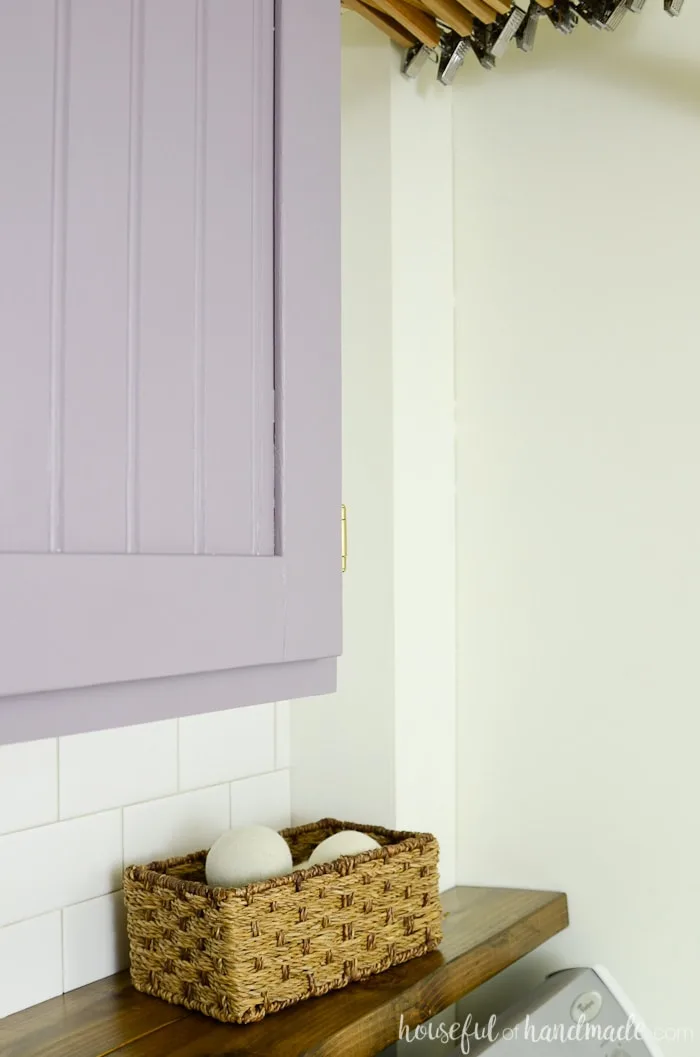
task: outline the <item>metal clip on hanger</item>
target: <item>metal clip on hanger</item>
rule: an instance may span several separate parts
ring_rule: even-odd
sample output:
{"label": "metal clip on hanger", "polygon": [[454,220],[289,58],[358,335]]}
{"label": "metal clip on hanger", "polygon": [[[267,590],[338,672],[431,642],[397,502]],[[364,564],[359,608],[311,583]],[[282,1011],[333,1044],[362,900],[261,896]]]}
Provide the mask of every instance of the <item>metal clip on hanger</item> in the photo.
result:
{"label": "metal clip on hanger", "polygon": [[577,10],[580,15],[588,24],[597,29],[613,30],[617,28],[629,9],[627,0],[580,0]]}
{"label": "metal clip on hanger", "polygon": [[[525,52],[533,51],[539,19],[546,16],[560,33],[571,34],[581,18],[596,29],[612,31],[618,27],[628,12],[640,13],[647,0],[341,0],[342,6],[359,14],[374,25],[405,51],[401,70],[409,78],[416,78],[428,60],[436,62],[438,81],[444,85],[452,85],[469,52],[473,52],[482,67],[491,71],[506,52],[509,44],[515,40],[519,49]],[[685,0],[664,0],[664,9],[672,17],[680,16]]]}
{"label": "metal clip on hanger", "polygon": [[532,52],[534,49],[539,21],[554,4],[554,0],[532,0],[529,7],[527,14],[516,35],[517,48],[525,52]]}
{"label": "metal clip on hanger", "polygon": [[499,59],[506,53],[508,46],[516,35],[527,18],[529,6],[529,0],[515,0],[509,14],[501,21],[498,33],[489,50],[494,59]]}
{"label": "metal clip on hanger", "polygon": [[569,0],[554,0],[553,4],[547,11],[547,16],[557,30],[562,33],[568,35],[572,33],[578,24],[579,16],[575,7]]}

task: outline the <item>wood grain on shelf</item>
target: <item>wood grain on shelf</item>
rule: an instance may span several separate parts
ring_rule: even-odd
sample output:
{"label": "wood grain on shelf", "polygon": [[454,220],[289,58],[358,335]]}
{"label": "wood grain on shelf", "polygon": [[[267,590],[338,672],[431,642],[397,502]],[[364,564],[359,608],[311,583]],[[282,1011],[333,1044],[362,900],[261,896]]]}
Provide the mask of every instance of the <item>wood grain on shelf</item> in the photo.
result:
{"label": "wood grain on shelf", "polygon": [[0,1020],[0,1056],[10,1057],[93,1057],[118,1050],[130,1041],[156,1031],[188,1016],[187,1011],[136,992],[132,986],[128,973],[120,973]]}
{"label": "wood grain on shelf", "polygon": [[400,1020],[410,1027],[422,1023],[564,929],[568,925],[567,896],[558,893],[482,888],[456,888],[443,895],[444,938],[439,950],[359,983],[269,1016],[260,1023],[243,1027],[224,1025],[135,992],[124,973],[0,1021],[0,1052],[3,1057],[205,1057],[343,1057],[372,1057],[398,1038]]}

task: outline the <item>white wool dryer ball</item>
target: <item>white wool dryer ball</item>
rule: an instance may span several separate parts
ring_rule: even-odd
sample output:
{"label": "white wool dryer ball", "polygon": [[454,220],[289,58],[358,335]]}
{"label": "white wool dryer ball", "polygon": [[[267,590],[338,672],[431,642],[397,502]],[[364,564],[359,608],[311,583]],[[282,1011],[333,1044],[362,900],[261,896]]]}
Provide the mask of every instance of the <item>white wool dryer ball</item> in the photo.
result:
{"label": "white wool dryer ball", "polygon": [[206,860],[206,879],[208,885],[230,888],[245,886],[250,883],[288,874],[292,868],[292,856],[288,844],[280,834],[271,828],[260,826],[243,826],[226,831],[211,847]]}
{"label": "white wool dryer ball", "polygon": [[380,844],[366,833],[351,830],[337,832],[319,843],[310,856],[309,862],[311,866],[332,861],[342,856],[350,856],[380,848]]}

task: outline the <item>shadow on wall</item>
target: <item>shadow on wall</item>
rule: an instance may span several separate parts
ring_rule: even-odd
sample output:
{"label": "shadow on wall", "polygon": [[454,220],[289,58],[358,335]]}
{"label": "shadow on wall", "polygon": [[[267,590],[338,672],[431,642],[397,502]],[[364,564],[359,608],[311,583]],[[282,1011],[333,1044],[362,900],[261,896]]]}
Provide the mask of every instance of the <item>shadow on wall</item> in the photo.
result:
{"label": "shadow on wall", "polygon": [[[477,84],[486,91],[490,81],[498,77],[519,78],[556,69],[567,69],[571,72],[595,73],[596,78],[668,101],[692,113],[700,114],[700,61],[649,53],[649,41],[640,42],[644,28],[643,19],[649,17],[644,13],[636,17],[629,16],[617,32],[609,35],[581,24],[573,35],[565,38],[549,25],[540,27],[535,53],[525,55],[512,48],[495,72],[487,73],[474,60],[468,60],[455,85],[456,89],[473,90]],[[342,22],[344,47],[388,46],[384,37],[352,12],[345,12]],[[429,79],[423,77],[415,89],[421,94],[433,90],[445,90]],[[403,52],[395,46],[397,72],[400,68]],[[681,19],[675,21],[674,31],[682,33],[684,29]]]}
{"label": "shadow on wall", "polygon": [[[573,74],[594,74],[598,81],[604,80],[615,86],[629,89],[640,95],[644,93],[657,99],[661,97],[673,105],[694,114],[700,114],[700,60],[651,52],[647,33],[642,44],[643,14],[635,18],[629,17],[617,33],[603,34],[582,24],[571,37],[565,38],[548,25],[540,30],[536,50],[531,54],[525,55],[513,49],[494,72],[487,73],[475,64],[466,65],[456,87],[470,91],[483,79],[483,91],[488,88],[487,82],[497,77],[522,78],[554,70],[567,70]],[[682,34],[683,26],[681,18],[675,22],[675,30]]]}
{"label": "shadow on wall", "polygon": [[663,98],[673,105],[678,106],[694,114],[700,114],[700,63],[684,60],[653,56],[648,54],[627,55],[623,53],[616,62],[615,67],[601,66],[600,72],[605,79],[617,84],[623,83],[630,87],[658,98]]}

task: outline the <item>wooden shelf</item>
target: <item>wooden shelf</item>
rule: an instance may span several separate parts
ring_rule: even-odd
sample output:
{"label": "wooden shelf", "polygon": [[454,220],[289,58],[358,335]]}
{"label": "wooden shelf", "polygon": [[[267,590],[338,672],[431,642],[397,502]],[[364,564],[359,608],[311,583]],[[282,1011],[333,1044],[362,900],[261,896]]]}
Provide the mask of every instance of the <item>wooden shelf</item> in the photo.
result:
{"label": "wooden shelf", "polygon": [[134,991],[126,972],[77,990],[0,1021],[0,1053],[5,1057],[174,1057],[328,1057],[371,1057],[396,1040],[401,1016],[410,1027],[422,1023],[568,926],[567,898],[564,894],[521,890],[460,887],[443,894],[444,938],[439,950],[370,979],[267,1017],[262,1023],[242,1027],[224,1025]]}

